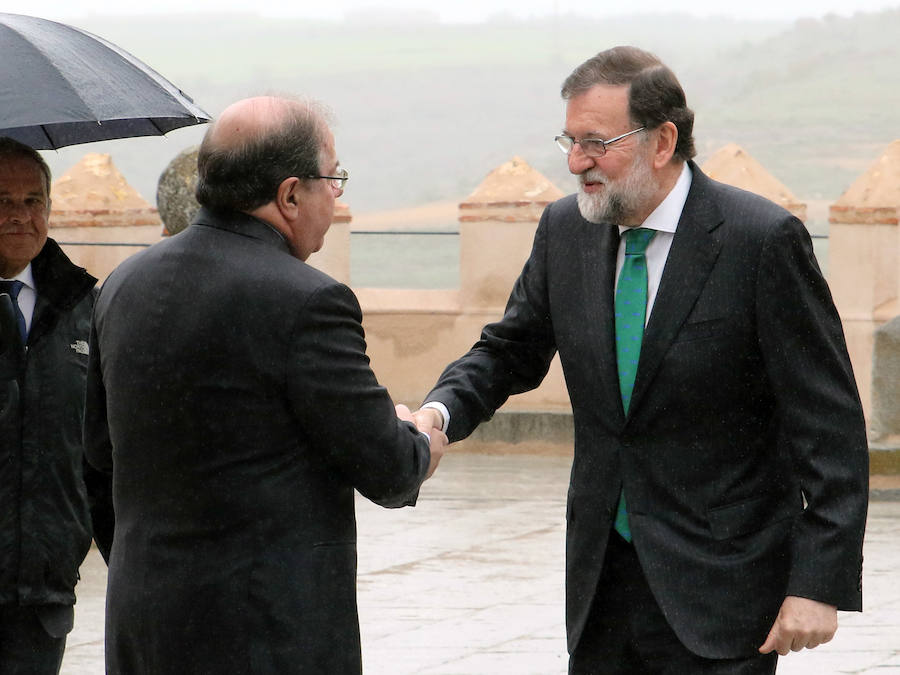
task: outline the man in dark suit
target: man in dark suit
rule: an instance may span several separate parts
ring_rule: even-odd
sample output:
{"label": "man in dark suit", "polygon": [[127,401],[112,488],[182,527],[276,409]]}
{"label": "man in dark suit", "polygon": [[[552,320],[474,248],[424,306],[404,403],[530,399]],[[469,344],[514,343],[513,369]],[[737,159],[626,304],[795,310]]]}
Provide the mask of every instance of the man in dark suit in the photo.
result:
{"label": "man in dark suit", "polygon": [[0,293],[8,294],[11,330],[0,332],[0,674],[48,675],[60,672],[68,632],[73,628],[75,593],[79,567],[91,545],[91,528],[81,436],[89,331],[96,279],[70,261],[53,238],[48,238],[51,178],[48,166],[37,151],[12,139],[0,138]]}
{"label": "man in dark suit", "polygon": [[264,96],[232,104],[208,131],[199,151],[198,215],[188,230],[125,261],[103,285],[94,316],[85,431],[86,454],[95,466],[112,474],[115,525],[109,558],[106,650],[109,673],[302,673],[359,674],[361,665],[356,599],[356,534],[353,490],[388,508],[415,504],[420,483],[434,471],[447,438],[437,429],[428,437],[415,429],[407,409],[395,406],[368,366],[359,305],[350,289],[303,262],[321,246],[348,173],[339,167],[332,136],[318,105]]}
{"label": "man in dark suit", "polygon": [[575,446],[567,513],[567,627],[571,673],[772,673],[781,655],[829,641],[837,627],[836,609],[861,609],[861,550],[867,503],[867,451],[864,422],[840,323],[802,223],[768,200],[709,180],[693,163],[692,114],[675,75],[651,54],[626,46],[602,52],[577,68],[563,84],[567,126],[557,140],[579,182],[579,192],[547,206],[538,227],[532,253],[513,289],[503,319],[485,327],[479,343],[445,370],[416,419],[445,428],[451,441],[463,438],[514,394],[538,387],[555,353],[559,353],[574,414]]}

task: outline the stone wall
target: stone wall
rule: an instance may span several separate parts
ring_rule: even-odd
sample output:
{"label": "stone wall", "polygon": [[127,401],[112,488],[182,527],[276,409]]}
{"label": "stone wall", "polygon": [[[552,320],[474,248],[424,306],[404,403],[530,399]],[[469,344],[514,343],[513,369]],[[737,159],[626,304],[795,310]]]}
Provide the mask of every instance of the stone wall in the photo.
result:
{"label": "stone wall", "polygon": [[[432,290],[355,288],[363,310],[369,356],[375,373],[397,401],[417,407],[445,365],[465,352],[478,339],[482,326],[501,317],[509,291],[528,256],[537,223],[545,206],[563,193],[518,157],[492,171],[477,189],[459,205],[460,282],[457,290]],[[900,236],[897,217],[900,204],[900,144],[898,140],[831,208],[829,283],[841,317],[872,440],[879,448],[892,450],[897,437],[897,352],[896,327],[881,329],[897,316],[900,293]],[[102,279],[123,259],[163,236],[160,224],[146,224],[147,206],[132,202],[113,214],[108,204],[98,203],[95,191],[91,193],[95,215],[71,203],[66,210],[54,211],[51,231],[74,260]],[[507,451],[497,445],[497,438],[540,433],[544,447],[570,447],[570,407],[560,365],[556,358],[545,381],[537,390],[511,398],[496,421],[484,426],[468,443],[486,450]],[[776,182],[768,179],[740,148],[724,148],[713,168],[720,178],[769,196],[770,191],[801,218],[806,208]],[[352,218],[348,206],[339,203],[323,249],[308,261],[342,282],[350,281],[350,234]],[[895,455],[881,454],[877,460],[900,471],[900,447]],[[112,175],[105,163],[94,160],[88,164]],[[722,157],[735,157],[735,167],[721,163]],[[535,422],[524,413],[540,416],[543,422]],[[515,447],[529,447],[522,439]]]}

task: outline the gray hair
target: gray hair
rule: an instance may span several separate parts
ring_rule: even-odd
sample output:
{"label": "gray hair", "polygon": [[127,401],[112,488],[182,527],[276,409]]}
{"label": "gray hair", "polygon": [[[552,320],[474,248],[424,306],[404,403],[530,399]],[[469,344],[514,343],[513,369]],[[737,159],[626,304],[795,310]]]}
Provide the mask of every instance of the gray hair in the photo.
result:
{"label": "gray hair", "polygon": [[684,92],[674,73],[653,54],[632,46],[618,46],[599,53],[578,66],[563,83],[561,91],[562,98],[567,101],[599,84],[629,86],[629,114],[634,125],[654,129],[669,120],[679,130],[674,156],[686,161],[696,156],[693,135],[694,112],[687,106]]}
{"label": "gray hair", "polygon": [[259,131],[250,133],[238,143],[223,145],[213,139],[215,124],[206,132],[198,153],[198,182],[195,195],[199,203],[210,208],[249,212],[275,199],[278,187],[288,177],[304,178],[319,174],[320,152],[326,137],[328,112],[322,104],[314,101],[289,100],[282,115]]}
{"label": "gray hair", "polygon": [[44,186],[46,193],[49,199],[51,187],[51,172],[49,167],[40,153],[31,147],[27,145],[8,137],[0,137],[0,162],[4,159],[16,157],[17,158],[29,159],[35,162],[42,174]]}

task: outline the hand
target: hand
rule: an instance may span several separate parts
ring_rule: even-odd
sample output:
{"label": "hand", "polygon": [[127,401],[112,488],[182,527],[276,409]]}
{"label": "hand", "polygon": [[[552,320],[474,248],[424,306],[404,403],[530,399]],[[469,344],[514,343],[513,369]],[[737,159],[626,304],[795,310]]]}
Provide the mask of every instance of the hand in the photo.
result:
{"label": "hand", "polygon": [[430,463],[426,476],[426,480],[433,475],[443,455],[448,442],[446,435],[439,429],[443,421],[439,412],[432,409],[424,409],[425,413],[431,410],[435,413],[435,417],[423,413],[423,410],[419,410],[415,414],[411,413],[408,407],[402,404],[395,405],[396,413],[399,419],[415,424],[418,430],[428,435],[430,439]]}
{"label": "hand", "polygon": [[398,419],[415,424],[415,419],[414,421],[413,415],[410,410],[406,405],[402,404],[396,404],[395,409]]}
{"label": "hand", "polygon": [[837,611],[835,606],[796,596],[787,596],[784,601],[764,644],[758,649],[762,653],[769,653],[774,650],[784,657],[791,651],[800,651],[805,648],[811,649],[828,642],[832,639],[837,629]]}
{"label": "hand", "polygon": [[433,428],[429,434],[430,438],[430,464],[426,476],[426,480],[432,476],[436,469],[443,455],[448,443],[448,440],[445,434],[437,428]]}
{"label": "hand", "polygon": [[414,422],[419,430],[430,434],[430,429],[434,428],[439,430],[443,428],[444,421],[443,417],[437,409],[429,407],[427,408],[421,408],[412,414]]}

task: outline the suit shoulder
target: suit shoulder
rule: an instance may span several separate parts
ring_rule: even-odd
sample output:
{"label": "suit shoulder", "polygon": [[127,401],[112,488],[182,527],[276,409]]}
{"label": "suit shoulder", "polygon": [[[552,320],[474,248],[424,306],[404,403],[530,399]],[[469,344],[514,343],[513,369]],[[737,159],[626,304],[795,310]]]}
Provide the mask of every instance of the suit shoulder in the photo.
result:
{"label": "suit shoulder", "polygon": [[788,210],[767,198],[753,192],[707,178],[709,190],[726,219],[758,224],[773,227],[795,217]]}

